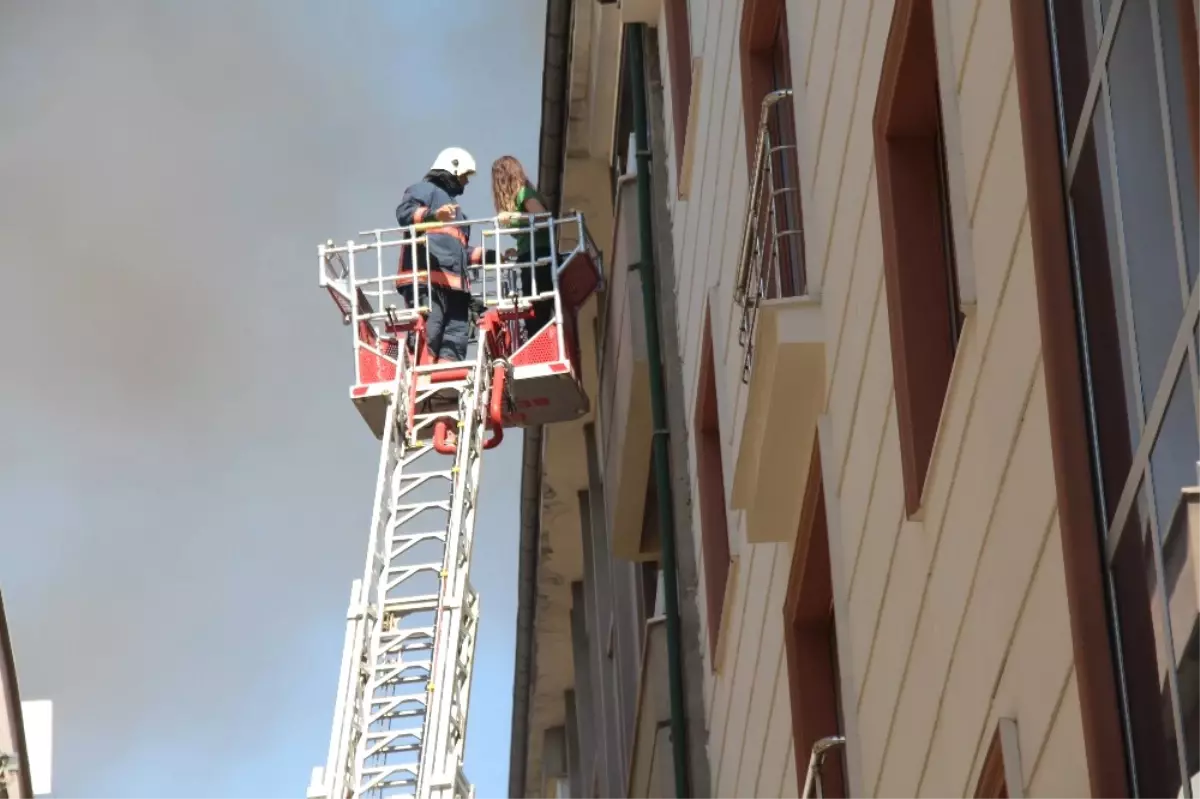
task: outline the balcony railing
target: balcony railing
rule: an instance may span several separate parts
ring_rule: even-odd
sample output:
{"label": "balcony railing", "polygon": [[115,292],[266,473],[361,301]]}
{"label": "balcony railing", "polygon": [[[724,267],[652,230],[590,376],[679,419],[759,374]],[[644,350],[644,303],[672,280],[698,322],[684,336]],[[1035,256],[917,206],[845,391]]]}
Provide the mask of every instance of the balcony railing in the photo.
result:
{"label": "balcony railing", "polygon": [[744,349],[743,382],[748,382],[753,356],[754,338],[759,302],[768,299],[804,296],[807,290],[803,257],[803,230],[800,211],[800,188],[797,168],[788,168],[797,164],[798,150],[790,117],[791,104],[792,89],[779,89],[766,95],[762,101],[740,257],[733,297],[742,310],[738,341]]}
{"label": "balcony railing", "polygon": [[802,792],[801,799],[809,799],[813,796],[817,799],[823,799],[823,793],[822,772],[828,752],[837,747],[845,745],[845,736],[835,735],[819,739],[813,746]]}

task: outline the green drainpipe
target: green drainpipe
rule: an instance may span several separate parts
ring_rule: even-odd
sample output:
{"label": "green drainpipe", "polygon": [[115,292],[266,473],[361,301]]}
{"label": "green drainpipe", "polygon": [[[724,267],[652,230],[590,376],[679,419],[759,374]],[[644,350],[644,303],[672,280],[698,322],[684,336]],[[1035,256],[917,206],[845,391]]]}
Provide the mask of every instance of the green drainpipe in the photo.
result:
{"label": "green drainpipe", "polygon": [[637,171],[638,213],[640,240],[640,262],[634,266],[641,273],[641,280],[649,365],[650,398],[654,430],[653,439],[653,466],[656,488],[664,580],[670,704],[670,723],[676,797],[688,797],[681,633],[673,503],[669,461],[669,437],[657,310],[656,281],[651,225],[650,157],[644,59],[645,24],[630,24],[628,44],[630,88],[632,92]]}

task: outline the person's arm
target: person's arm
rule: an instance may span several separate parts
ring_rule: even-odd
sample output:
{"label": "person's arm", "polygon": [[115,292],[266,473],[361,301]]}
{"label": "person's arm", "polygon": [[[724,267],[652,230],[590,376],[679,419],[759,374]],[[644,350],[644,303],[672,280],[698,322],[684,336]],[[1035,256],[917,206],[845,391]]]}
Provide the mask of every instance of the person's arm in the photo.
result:
{"label": "person's arm", "polygon": [[500,217],[502,222],[512,226],[520,225],[520,218],[522,214],[546,214],[547,210],[536,194],[536,190],[527,185],[518,191],[515,201],[516,210],[508,212],[501,212]]}
{"label": "person's arm", "polygon": [[483,264],[494,265],[498,263],[497,250],[490,248],[486,248],[479,246],[470,249],[469,260],[470,265],[479,265]]}
{"label": "person's arm", "polygon": [[547,213],[547,209],[533,192],[529,192],[521,206],[521,210],[527,213],[534,214],[542,214]]}
{"label": "person's arm", "polygon": [[428,192],[422,191],[422,185],[418,184],[406,190],[401,202],[396,211],[397,223],[402,227],[438,220],[444,222],[454,218],[455,206],[451,204],[435,210],[429,207],[430,196]]}
{"label": "person's arm", "polygon": [[399,226],[406,227],[420,222],[429,210],[426,202],[413,190],[417,187],[411,187],[406,190],[400,203],[396,209],[396,218]]}

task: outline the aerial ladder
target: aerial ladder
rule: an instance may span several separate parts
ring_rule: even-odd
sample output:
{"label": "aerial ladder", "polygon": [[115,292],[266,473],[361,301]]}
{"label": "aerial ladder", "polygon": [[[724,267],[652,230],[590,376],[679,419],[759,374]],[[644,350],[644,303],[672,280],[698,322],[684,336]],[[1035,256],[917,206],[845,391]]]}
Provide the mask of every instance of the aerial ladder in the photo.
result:
{"label": "aerial ladder", "polygon": [[[463,771],[469,701],[480,601],[470,582],[471,551],[475,534],[483,453],[501,443],[505,428],[535,426],[578,418],[589,410],[582,380],[577,323],[579,308],[603,282],[600,255],[579,212],[556,218],[551,214],[525,215],[514,225],[497,218],[456,223],[480,229],[491,255],[469,276],[475,311],[467,360],[455,363],[435,362],[427,350],[424,333],[432,289],[426,231],[443,223],[368,231],[340,245],[329,242],[319,247],[319,284],[331,295],[352,335],[355,375],[349,396],[381,445],[364,572],[352,585],[326,765],[313,769],[308,799],[356,799],[360,797],[473,798],[474,790]],[[529,234],[548,230],[551,251],[521,262],[498,255],[514,234]],[[554,320],[528,338],[521,322],[533,316],[533,302],[554,302]],[[519,271],[549,264],[552,286],[538,285],[535,271],[530,292],[520,294]]]}

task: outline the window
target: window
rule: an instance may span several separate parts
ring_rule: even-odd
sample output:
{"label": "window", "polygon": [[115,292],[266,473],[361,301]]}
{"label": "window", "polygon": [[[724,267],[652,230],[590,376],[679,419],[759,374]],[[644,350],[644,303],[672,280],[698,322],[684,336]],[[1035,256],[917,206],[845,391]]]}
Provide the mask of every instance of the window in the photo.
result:
{"label": "window", "polygon": [[720,429],[719,422],[710,314],[706,306],[699,379],[693,424],[696,448],[702,555],[706,590],[706,610],[710,660],[715,669],[718,642],[731,559],[730,552]]}
{"label": "window", "polygon": [[1000,718],[994,733],[981,770],[974,795],[976,799],[1007,799],[1011,796],[1024,796],[1018,750],[1019,743],[1016,720],[1009,718]]}
{"label": "window", "polygon": [[883,239],[884,266],[906,509],[910,516],[918,512],[963,321],[958,292],[943,138],[931,0],[898,0],[892,19],[874,118],[876,161]]}
{"label": "window", "polygon": [[793,89],[786,9],[784,0],[746,0],[743,9],[740,40],[747,155],[752,186],[756,170],[762,169],[767,177],[761,184],[762,198],[759,202],[759,216],[754,222],[762,232],[762,262],[769,265],[759,295],[765,298],[801,296],[805,293],[804,244],[797,139],[793,104],[789,98],[777,102],[768,113],[765,137],[769,144],[764,162],[760,165],[756,161],[764,98],[773,91]]}
{"label": "window", "polygon": [[1101,3],[1090,0],[1054,0],[1047,5],[1056,58],[1049,63],[1058,100],[1059,162],[1065,189],[1069,279],[1079,303],[1074,312],[1080,348],[1090,486],[1101,531],[1103,568],[1115,610],[1111,616],[1118,689],[1117,696],[1132,794],[1146,796],[1189,795],[1200,766],[1197,587],[1190,577],[1197,554],[1182,512],[1200,467],[1197,398],[1200,393],[1197,274],[1200,270],[1200,207],[1197,202],[1197,24],[1193,0],[1131,0]]}
{"label": "window", "polygon": [[641,626],[644,626],[645,622],[656,615],[657,592],[660,572],[658,561],[646,561],[641,564],[639,578],[641,590],[641,604],[639,621]]}
{"label": "window", "polygon": [[[613,158],[610,167],[610,182],[615,206],[618,181],[623,174],[636,172],[636,167],[633,124],[633,109],[632,92],[629,85],[629,58],[622,58],[617,86],[618,97],[613,142]],[[627,47],[628,31],[626,31],[622,46]]]}
{"label": "window", "polygon": [[[827,524],[819,446],[815,441],[808,483],[805,490],[800,522],[794,548],[784,609],[785,641],[797,779],[803,785],[814,745],[824,737],[843,734],[840,682]],[[821,795],[828,797],[846,797],[848,785],[845,768],[844,746],[828,749],[821,772]]]}
{"label": "window", "polygon": [[669,80],[671,85],[672,118],[675,148],[676,176],[682,175],[683,162],[692,93],[692,63],[688,4],[687,0],[664,0]]}

